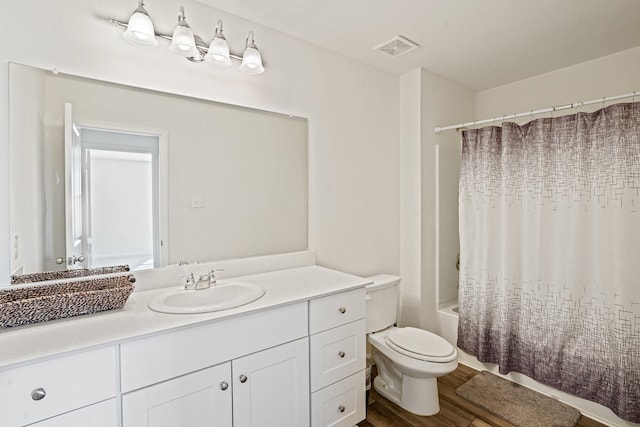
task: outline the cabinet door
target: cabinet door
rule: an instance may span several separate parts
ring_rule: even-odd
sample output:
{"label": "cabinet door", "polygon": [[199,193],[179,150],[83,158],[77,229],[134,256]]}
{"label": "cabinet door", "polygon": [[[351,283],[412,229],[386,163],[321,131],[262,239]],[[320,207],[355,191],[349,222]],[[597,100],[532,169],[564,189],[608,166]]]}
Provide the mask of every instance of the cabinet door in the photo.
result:
{"label": "cabinet door", "polygon": [[206,427],[231,427],[232,421],[231,364],[227,363],[222,364],[173,379],[126,394],[122,397],[123,427]]}
{"label": "cabinet door", "polygon": [[106,401],[92,405],[36,423],[31,425],[33,427],[68,427],[73,426],[96,427],[118,427],[116,403],[116,399],[111,399]]}
{"label": "cabinet door", "polygon": [[304,427],[309,425],[309,405],[308,338],[298,340],[240,358],[232,362],[233,380],[233,409],[234,427],[264,426],[293,427]]}

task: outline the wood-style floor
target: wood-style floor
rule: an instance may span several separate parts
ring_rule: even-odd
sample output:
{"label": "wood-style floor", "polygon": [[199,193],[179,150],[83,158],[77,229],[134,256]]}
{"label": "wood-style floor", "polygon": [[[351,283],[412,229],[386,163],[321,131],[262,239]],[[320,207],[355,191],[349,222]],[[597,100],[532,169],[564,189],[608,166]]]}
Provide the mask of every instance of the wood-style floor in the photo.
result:
{"label": "wood-style floor", "polygon": [[[369,395],[369,401],[366,420],[358,424],[359,427],[418,427],[422,426],[437,427],[514,427],[514,425],[494,415],[490,412],[466,400],[455,393],[455,389],[476,375],[478,371],[461,364],[454,372],[438,379],[440,403],[440,412],[436,415],[427,417],[415,415],[404,410],[381,396],[372,388]],[[586,417],[582,416],[576,427],[607,427],[602,424]]]}

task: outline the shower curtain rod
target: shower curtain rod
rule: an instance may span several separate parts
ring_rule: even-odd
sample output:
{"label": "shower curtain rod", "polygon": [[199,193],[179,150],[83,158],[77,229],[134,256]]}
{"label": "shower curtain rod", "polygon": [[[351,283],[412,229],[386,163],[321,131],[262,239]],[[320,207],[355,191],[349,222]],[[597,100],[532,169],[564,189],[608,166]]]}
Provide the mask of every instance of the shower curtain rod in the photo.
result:
{"label": "shower curtain rod", "polygon": [[433,131],[437,134],[443,131],[454,129],[459,130],[466,127],[494,122],[498,120],[503,121],[509,119],[511,119],[552,112],[581,107],[587,105],[607,102],[636,96],[637,94],[635,90],[634,92],[622,95],[608,97],[604,97],[600,99],[593,100],[555,106],[537,110],[532,110],[528,112],[513,114],[475,121],[441,127],[435,127]]}

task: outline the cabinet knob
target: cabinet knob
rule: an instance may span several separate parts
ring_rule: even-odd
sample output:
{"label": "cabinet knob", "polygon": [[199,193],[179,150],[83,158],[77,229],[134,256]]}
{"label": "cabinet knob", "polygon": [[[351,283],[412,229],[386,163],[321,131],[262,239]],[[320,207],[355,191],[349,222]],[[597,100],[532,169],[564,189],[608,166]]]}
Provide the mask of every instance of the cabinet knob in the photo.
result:
{"label": "cabinet knob", "polygon": [[227,382],[224,381],[220,383],[220,389],[224,391],[228,389],[229,386]]}
{"label": "cabinet knob", "polygon": [[340,358],[344,358],[345,357],[345,353],[344,351],[340,351],[338,354]]}
{"label": "cabinet knob", "polygon": [[338,408],[339,412],[343,413],[345,410],[346,409],[345,406],[341,405]]}
{"label": "cabinet knob", "polygon": [[239,378],[241,383],[245,383],[247,380],[248,379],[246,375],[243,374],[242,376],[241,374]]}
{"label": "cabinet knob", "polygon": [[340,306],[339,311],[341,314],[345,314],[346,313],[346,309],[345,307],[341,307]]}
{"label": "cabinet knob", "polygon": [[36,388],[31,392],[31,396],[34,401],[38,401],[42,399],[46,396],[46,391],[42,388]]}

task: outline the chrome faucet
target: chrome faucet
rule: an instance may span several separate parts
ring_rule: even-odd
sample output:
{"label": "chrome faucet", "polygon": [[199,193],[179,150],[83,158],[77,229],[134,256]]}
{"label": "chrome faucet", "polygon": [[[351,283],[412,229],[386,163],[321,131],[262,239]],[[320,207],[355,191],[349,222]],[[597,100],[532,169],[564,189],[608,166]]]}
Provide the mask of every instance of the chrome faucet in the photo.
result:
{"label": "chrome faucet", "polygon": [[215,269],[210,271],[206,274],[200,275],[197,282],[193,273],[189,273],[186,277],[187,277],[186,282],[184,288],[186,290],[196,290],[207,289],[218,284],[215,276],[215,272],[224,271],[223,269]]}

